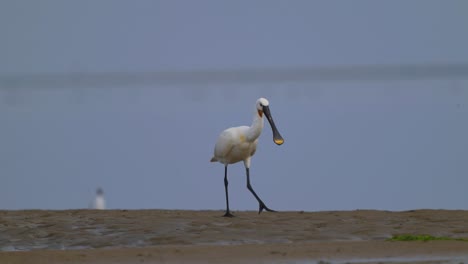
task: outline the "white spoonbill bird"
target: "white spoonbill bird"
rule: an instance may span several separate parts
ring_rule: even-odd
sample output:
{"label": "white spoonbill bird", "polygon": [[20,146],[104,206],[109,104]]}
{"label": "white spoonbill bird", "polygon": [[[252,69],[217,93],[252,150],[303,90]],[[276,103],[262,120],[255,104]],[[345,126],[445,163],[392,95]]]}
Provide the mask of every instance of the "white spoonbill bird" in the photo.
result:
{"label": "white spoonbill bird", "polygon": [[251,158],[255,153],[258,140],[264,126],[263,115],[265,115],[271,126],[273,135],[273,140],[277,145],[281,145],[284,141],[276,127],[270,112],[268,99],[260,98],[256,102],[256,107],[253,121],[251,126],[244,126],[232,127],[225,130],[218,137],[214,150],[214,155],[210,162],[219,162],[225,165],[225,171],[224,180],[226,200],[226,210],[225,217],[234,217],[230,212],[229,206],[228,189],[227,170],[228,164],[234,164],[242,160],[246,169],[247,183],[248,190],[252,193],[259,203],[259,214],[265,209],[266,211],[275,212],[266,206],[265,204],[254,191],[250,183],[250,179],[249,170],[251,162]]}

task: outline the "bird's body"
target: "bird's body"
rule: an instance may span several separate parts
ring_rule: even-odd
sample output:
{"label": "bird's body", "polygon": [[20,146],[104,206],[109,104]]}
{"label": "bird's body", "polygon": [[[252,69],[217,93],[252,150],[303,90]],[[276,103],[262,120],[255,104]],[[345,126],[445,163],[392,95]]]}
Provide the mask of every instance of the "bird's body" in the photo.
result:
{"label": "bird's body", "polygon": [[219,162],[225,165],[225,177],[224,179],[226,195],[226,202],[227,208],[225,216],[231,216],[229,209],[227,182],[227,168],[228,164],[232,164],[243,161],[246,169],[247,179],[247,187],[252,193],[258,201],[260,205],[259,213],[264,209],[268,211],[273,211],[264,204],[254,191],[250,184],[250,180],[249,171],[251,158],[255,153],[258,140],[264,126],[263,116],[266,116],[272,128],[274,141],[276,144],[281,145],[283,140],[274,123],[269,108],[269,102],[264,98],[257,99],[255,115],[251,126],[244,126],[232,127],[225,130],[220,134],[215,145],[214,152],[211,162]]}
{"label": "bird's body", "polygon": [[254,139],[248,139],[247,135],[250,127],[246,126],[241,126],[237,127],[233,127],[225,130],[221,133],[215,146],[214,155],[211,161],[218,161],[224,164],[232,164],[236,163],[240,161],[244,161],[248,157],[252,157],[256,150],[256,146],[258,142],[258,138]]}

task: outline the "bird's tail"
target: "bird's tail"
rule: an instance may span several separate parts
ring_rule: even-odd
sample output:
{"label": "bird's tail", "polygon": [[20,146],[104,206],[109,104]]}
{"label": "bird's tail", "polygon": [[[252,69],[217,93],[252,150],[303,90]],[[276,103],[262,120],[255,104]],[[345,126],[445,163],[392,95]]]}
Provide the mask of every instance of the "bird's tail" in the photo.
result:
{"label": "bird's tail", "polygon": [[212,157],[210,161],[210,162],[214,162],[219,161],[214,157]]}

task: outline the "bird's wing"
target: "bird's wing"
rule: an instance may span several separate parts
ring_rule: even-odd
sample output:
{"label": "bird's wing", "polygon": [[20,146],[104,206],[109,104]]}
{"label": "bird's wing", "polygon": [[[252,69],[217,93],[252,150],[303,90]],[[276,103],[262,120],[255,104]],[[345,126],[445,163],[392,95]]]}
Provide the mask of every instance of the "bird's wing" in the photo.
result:
{"label": "bird's wing", "polygon": [[229,156],[230,151],[231,152],[235,145],[232,141],[232,140],[229,139],[229,140],[222,142],[219,146],[218,144],[215,153],[216,153],[215,156],[218,157],[223,158]]}
{"label": "bird's wing", "polygon": [[224,131],[219,137],[217,142],[215,146],[215,153],[214,158],[217,160],[227,157],[232,150],[234,148],[235,144],[234,138],[231,131]]}

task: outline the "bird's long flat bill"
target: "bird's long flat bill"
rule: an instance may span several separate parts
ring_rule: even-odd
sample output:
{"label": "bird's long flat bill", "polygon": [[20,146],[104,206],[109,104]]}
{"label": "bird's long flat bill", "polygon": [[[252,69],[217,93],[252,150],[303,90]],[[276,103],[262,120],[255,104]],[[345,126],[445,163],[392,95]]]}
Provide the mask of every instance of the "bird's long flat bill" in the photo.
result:
{"label": "bird's long flat bill", "polygon": [[263,106],[263,111],[267,119],[270,124],[271,128],[272,128],[273,138],[274,143],[278,145],[282,145],[284,142],[284,140],[277,129],[270,112],[269,106]]}

